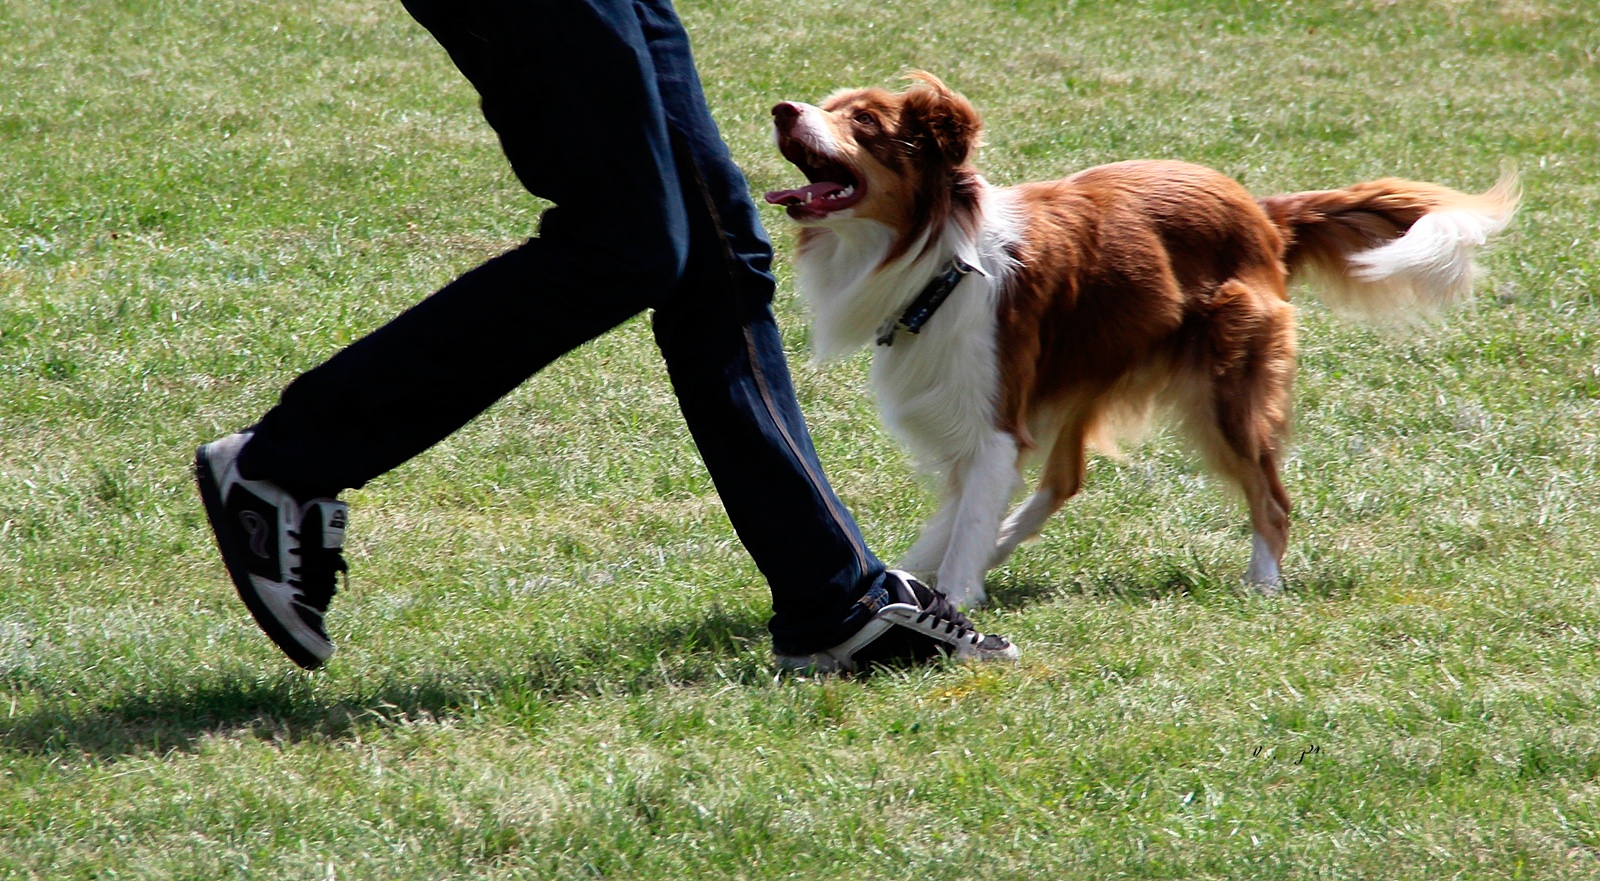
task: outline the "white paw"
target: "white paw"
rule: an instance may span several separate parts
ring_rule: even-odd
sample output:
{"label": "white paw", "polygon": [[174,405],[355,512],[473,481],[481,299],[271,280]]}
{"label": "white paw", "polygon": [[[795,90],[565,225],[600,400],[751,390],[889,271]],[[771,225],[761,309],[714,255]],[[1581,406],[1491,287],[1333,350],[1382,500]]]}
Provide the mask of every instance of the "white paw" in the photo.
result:
{"label": "white paw", "polygon": [[1268,542],[1258,534],[1252,536],[1252,552],[1244,579],[1245,585],[1257,593],[1267,596],[1280,596],[1284,591],[1284,584],[1277,556],[1273,553]]}
{"label": "white paw", "polygon": [[1285,585],[1281,576],[1275,576],[1269,579],[1259,579],[1247,576],[1242,580],[1246,589],[1263,596],[1276,597],[1283,595],[1285,591]]}

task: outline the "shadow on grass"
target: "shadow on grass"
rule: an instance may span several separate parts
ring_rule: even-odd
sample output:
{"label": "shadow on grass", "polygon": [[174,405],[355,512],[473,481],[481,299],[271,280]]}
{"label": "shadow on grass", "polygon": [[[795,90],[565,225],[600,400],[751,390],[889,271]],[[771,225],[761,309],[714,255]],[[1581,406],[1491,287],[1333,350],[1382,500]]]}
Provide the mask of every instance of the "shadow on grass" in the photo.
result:
{"label": "shadow on grass", "polygon": [[[0,747],[40,755],[87,756],[109,759],[141,754],[196,750],[207,735],[247,735],[278,741],[354,738],[362,732],[421,719],[463,717],[497,705],[519,725],[540,727],[544,714],[564,698],[602,694],[640,694],[662,688],[717,682],[748,685],[768,681],[772,673],[767,654],[750,650],[751,642],[764,642],[767,633],[758,615],[713,608],[697,619],[643,623],[612,619],[561,644],[526,654],[516,671],[421,671],[403,678],[394,676],[329,699],[316,674],[291,673],[267,679],[255,668],[182,674],[141,694],[120,693],[86,706],[54,699],[35,712],[0,721]],[[990,587],[992,607],[1015,611],[1070,595],[1144,602],[1237,589],[1180,566],[1157,566],[1156,570],[1089,573],[1059,584],[997,579]],[[1346,572],[1311,574],[1293,582],[1290,589],[1305,596],[1343,600],[1359,585],[1359,579]],[[33,684],[38,691],[47,691],[48,683]]]}
{"label": "shadow on grass", "polygon": [[1190,595],[1198,590],[1214,587],[1208,579],[1194,573],[1170,567],[1158,573],[1138,571],[1086,573],[1060,583],[1043,583],[1032,581],[997,580],[987,586],[991,608],[1010,611],[1020,610],[1039,603],[1049,602],[1064,596],[1112,598],[1134,601],[1152,601]]}
{"label": "shadow on grass", "polygon": [[517,723],[535,726],[554,703],[577,695],[642,693],[667,686],[689,686],[712,681],[752,682],[770,676],[766,657],[749,651],[748,645],[766,635],[762,621],[715,608],[698,620],[632,625],[611,620],[602,633],[587,633],[550,651],[529,654],[517,672],[420,672],[405,679],[391,678],[329,700],[313,675],[296,671],[269,680],[253,670],[206,671],[185,682],[179,673],[168,687],[154,687],[147,693],[114,695],[99,705],[71,706],[55,700],[33,713],[0,721],[0,746],[26,753],[111,759],[140,754],[196,750],[208,734],[247,735],[283,742],[357,737],[360,732],[421,719],[461,717],[498,703],[517,716]]}
{"label": "shadow on grass", "polygon": [[1364,581],[1362,576],[1348,572],[1337,571],[1335,572],[1314,572],[1299,578],[1291,578],[1288,585],[1291,592],[1307,597],[1332,600],[1347,600],[1359,590]]}
{"label": "shadow on grass", "polygon": [[[1012,611],[1070,596],[1116,599],[1135,602],[1150,602],[1189,596],[1247,596],[1253,592],[1236,578],[1219,578],[1197,566],[1187,566],[1176,563],[1157,563],[1151,566],[1108,571],[1086,572],[1059,583],[997,579],[987,585],[991,608]],[[1363,576],[1346,571],[1314,571],[1297,575],[1291,574],[1287,581],[1287,592],[1304,598],[1346,600],[1361,586]]]}

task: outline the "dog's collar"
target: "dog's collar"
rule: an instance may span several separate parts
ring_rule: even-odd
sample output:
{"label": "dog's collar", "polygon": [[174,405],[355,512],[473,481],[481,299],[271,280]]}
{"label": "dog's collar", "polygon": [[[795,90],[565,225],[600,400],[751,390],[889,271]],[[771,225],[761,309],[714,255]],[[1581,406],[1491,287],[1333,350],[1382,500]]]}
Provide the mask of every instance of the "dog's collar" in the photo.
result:
{"label": "dog's collar", "polygon": [[878,329],[877,344],[881,346],[892,346],[896,332],[902,329],[911,334],[919,334],[922,327],[967,274],[976,270],[958,256],[953,256],[942,272],[933,278],[910,305],[897,317],[888,318]]}

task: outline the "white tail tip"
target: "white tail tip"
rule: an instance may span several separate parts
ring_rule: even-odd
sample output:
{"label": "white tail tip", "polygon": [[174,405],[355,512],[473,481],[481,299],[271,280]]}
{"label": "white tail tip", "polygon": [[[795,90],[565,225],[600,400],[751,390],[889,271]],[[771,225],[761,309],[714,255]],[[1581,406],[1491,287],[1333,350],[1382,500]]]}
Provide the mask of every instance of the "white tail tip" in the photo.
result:
{"label": "white tail tip", "polygon": [[1488,191],[1436,209],[1420,217],[1403,236],[1379,247],[1349,255],[1347,273],[1343,279],[1330,279],[1342,305],[1375,314],[1393,316],[1401,312],[1423,317],[1458,303],[1470,295],[1477,272],[1473,255],[1511,222],[1520,200],[1520,186],[1515,168],[1507,162],[1497,183]]}

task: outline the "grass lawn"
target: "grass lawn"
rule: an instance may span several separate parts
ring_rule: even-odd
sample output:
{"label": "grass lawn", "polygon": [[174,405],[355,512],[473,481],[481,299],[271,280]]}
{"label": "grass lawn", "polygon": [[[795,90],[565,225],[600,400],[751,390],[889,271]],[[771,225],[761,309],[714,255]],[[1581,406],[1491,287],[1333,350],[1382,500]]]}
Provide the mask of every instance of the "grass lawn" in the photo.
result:
{"label": "grass lawn", "polygon": [[[643,319],[564,359],[437,448],[350,495],[352,579],[328,619],[340,652],[323,672],[298,673],[255,628],[227,581],[188,476],[193,447],[259,417],[287,381],[466,269],[531,235],[542,206],[516,186],[463,78],[396,2],[129,0],[88,4],[9,0],[0,11],[0,813],[0,879],[989,878],[1600,878],[1600,46],[1600,8],[1588,0],[896,2],[684,0],[714,112],[756,191],[795,183],[770,144],[768,106],[928,68],[968,95],[989,118],[982,166],[996,183],[1051,177],[1116,158],[1177,157],[1217,166],[1260,193],[1327,188],[1392,174],[1482,190],[1508,158],[1524,173],[1523,213],[1487,256],[1478,298],[1434,325],[1396,334],[1341,320],[1300,290],[1302,356],[1287,487],[1296,503],[1285,598],[1266,600],[1238,590],[1250,543],[1243,509],[1164,432],[1090,469],[1087,490],[990,580],[980,624],[1015,638],[1025,661],[1002,669],[949,666],[859,679],[773,678],[764,584],[738,544],[681,423]],[[905,550],[933,503],[864,394],[865,357],[817,371],[788,273],[793,232],[775,209],[765,215],[779,250],[779,315],[814,435],[835,484],[886,558]]]}

